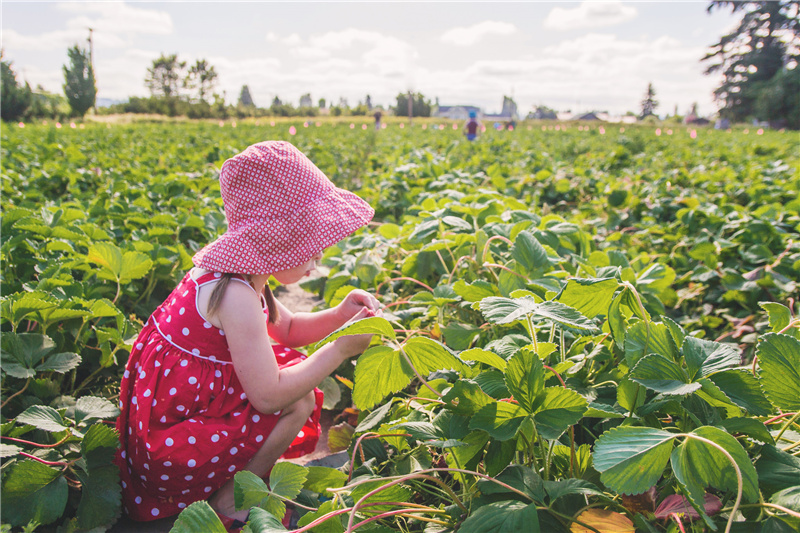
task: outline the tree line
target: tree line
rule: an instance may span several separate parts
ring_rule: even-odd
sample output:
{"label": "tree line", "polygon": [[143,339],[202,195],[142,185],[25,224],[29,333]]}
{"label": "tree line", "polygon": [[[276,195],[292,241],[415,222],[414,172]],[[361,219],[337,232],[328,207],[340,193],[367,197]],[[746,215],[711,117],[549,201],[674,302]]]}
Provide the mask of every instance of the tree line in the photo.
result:
{"label": "tree line", "polygon": [[[714,93],[720,116],[733,122],[754,120],[767,121],[776,126],[800,129],[800,0],[744,1],[721,0],[709,2],[708,11],[728,8],[743,15],[737,27],[714,44],[701,60],[707,65],[705,74],[722,73],[723,80]],[[352,108],[343,97],[335,103],[320,98],[315,106],[310,94],[303,95],[296,106],[275,96],[268,106],[257,106],[247,85],[242,86],[236,105],[226,105],[226,95],[215,91],[218,76],[215,68],[202,58],[189,66],[175,54],[161,55],[148,69],[144,82],[150,93],[149,97],[131,97],[128,101],[97,111],[101,113],[150,113],[193,118],[217,118],[259,116],[316,116],[323,110],[330,115],[367,115],[374,110],[369,95]],[[14,120],[31,117],[82,116],[95,105],[97,91],[90,54],[76,45],[68,50],[69,65],[64,66],[64,97],[41,90],[32,91],[29,85],[18,83],[10,62],[2,60],[2,120]],[[409,109],[414,116],[430,116],[432,104],[421,93],[400,93],[396,96],[396,104],[387,110],[399,115],[408,115]],[[641,105],[641,117],[652,116],[658,103],[651,83]]]}

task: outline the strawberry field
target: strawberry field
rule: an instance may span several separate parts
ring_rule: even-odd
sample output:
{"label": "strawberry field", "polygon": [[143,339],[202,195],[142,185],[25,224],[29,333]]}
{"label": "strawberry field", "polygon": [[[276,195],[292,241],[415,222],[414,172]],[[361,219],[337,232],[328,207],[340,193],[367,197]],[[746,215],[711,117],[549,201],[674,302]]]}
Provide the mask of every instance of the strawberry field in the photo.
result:
{"label": "strawberry field", "polygon": [[[288,504],[301,514],[296,531],[513,532],[791,532],[800,526],[800,139],[794,132],[576,125],[522,124],[514,131],[489,131],[471,144],[451,122],[392,122],[378,133],[360,123],[325,122],[204,123],[2,127],[2,161],[2,523],[3,531],[41,528],[66,532],[108,529],[121,515],[119,478],[113,463],[118,386],[131,345],[144,321],[190,267],[192,253],[226,229],[217,179],[221,163],[254,142],[277,138],[292,141],[338,185],[358,193],[377,209],[373,225],[325,252],[321,276],[304,284],[330,306],[357,287],[374,293],[386,307],[384,318],[367,318],[329,336],[375,332],[371,349],[335,373],[344,398],[336,406],[358,414],[330,433],[352,459],[341,470],[279,463],[267,481],[245,472],[236,475],[238,507],[251,510],[247,531],[285,532],[280,520]],[[200,501],[183,510],[172,531],[225,531],[210,506]]]}

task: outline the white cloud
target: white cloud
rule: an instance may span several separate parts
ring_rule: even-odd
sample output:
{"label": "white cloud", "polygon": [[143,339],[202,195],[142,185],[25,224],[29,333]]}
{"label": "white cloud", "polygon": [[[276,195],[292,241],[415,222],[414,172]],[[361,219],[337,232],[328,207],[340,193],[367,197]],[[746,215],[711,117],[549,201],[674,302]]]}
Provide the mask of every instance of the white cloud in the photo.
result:
{"label": "white cloud", "polygon": [[489,21],[485,21],[468,27],[457,27],[449,30],[442,35],[440,39],[443,42],[459,46],[468,46],[473,45],[489,35],[509,35],[517,32],[518,28],[513,24],[505,22]]}
{"label": "white cloud", "polygon": [[633,19],[637,16],[637,8],[630,6],[624,6],[620,0],[613,0],[609,1],[585,1],[573,8],[554,7],[544,21],[544,26],[551,29],[562,30],[571,30],[589,28],[595,28],[614,25]]}

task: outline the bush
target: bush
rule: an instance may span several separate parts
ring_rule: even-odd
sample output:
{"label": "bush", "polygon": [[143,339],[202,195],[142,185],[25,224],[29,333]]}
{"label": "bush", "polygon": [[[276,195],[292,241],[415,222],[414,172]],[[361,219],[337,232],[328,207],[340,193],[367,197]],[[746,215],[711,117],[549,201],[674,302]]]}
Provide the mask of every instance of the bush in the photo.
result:
{"label": "bush", "polygon": [[2,89],[0,96],[0,117],[5,121],[13,121],[22,117],[30,106],[32,101],[32,92],[28,83],[25,83],[24,88],[17,83],[16,74],[11,67],[11,63],[3,60],[1,77]]}

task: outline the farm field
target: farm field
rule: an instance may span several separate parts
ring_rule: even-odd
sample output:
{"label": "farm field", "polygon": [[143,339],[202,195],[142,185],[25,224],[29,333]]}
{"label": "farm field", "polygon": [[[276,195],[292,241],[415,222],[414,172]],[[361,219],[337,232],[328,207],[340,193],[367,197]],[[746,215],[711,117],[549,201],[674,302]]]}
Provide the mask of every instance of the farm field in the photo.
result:
{"label": "farm field", "polygon": [[[331,306],[356,287],[375,293],[386,307],[385,319],[371,317],[334,334],[376,333],[373,347],[326,382],[327,407],[348,416],[331,431],[331,449],[347,450],[353,460],[341,470],[281,463],[273,470],[269,486],[254,476],[237,474],[242,507],[253,507],[249,527],[252,532],[278,532],[287,501],[295,501],[302,531],[550,532],[585,531],[688,531],[789,532],[800,527],[800,141],[796,132],[602,124],[520,123],[515,131],[489,131],[470,144],[453,121],[392,121],[381,131],[353,120],[309,121],[261,121],[3,126],[1,148],[3,213],[0,243],[2,258],[2,530],[35,522],[58,531],[105,530],[121,516],[120,487],[114,464],[116,397],[127,354],[142,324],[191,266],[192,253],[226,229],[217,180],[220,164],[252,143],[270,139],[291,141],[338,185],[358,193],[376,208],[375,223],[324,254],[322,275],[303,285]],[[180,514],[174,532],[221,527],[209,506],[198,502]]]}

